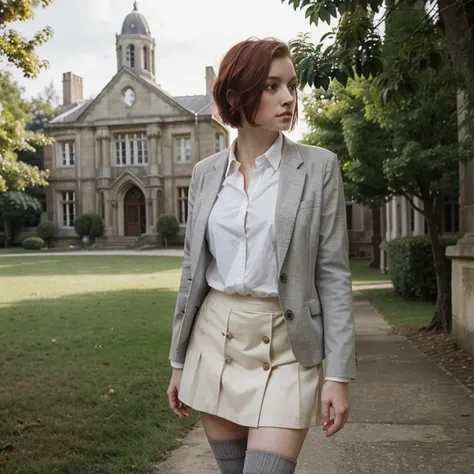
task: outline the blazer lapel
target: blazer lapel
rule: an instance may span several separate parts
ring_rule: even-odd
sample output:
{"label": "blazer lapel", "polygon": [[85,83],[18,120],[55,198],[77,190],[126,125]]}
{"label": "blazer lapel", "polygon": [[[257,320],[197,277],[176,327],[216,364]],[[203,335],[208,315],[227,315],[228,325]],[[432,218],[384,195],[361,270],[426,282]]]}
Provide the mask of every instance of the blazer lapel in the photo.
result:
{"label": "blazer lapel", "polygon": [[275,217],[275,223],[277,246],[277,256],[278,268],[281,269],[287,253],[292,235],[301,197],[304,187],[306,176],[306,172],[298,168],[303,164],[303,160],[295,143],[284,137],[280,170]]}
{"label": "blazer lapel", "polygon": [[201,193],[202,195],[202,203],[197,211],[199,213],[196,217],[193,232],[191,254],[197,256],[195,260],[191,262],[191,271],[193,276],[200,259],[204,243],[208,220],[209,216],[214,204],[223,181],[229,152],[227,152],[219,159],[215,163],[212,170],[205,175]]}

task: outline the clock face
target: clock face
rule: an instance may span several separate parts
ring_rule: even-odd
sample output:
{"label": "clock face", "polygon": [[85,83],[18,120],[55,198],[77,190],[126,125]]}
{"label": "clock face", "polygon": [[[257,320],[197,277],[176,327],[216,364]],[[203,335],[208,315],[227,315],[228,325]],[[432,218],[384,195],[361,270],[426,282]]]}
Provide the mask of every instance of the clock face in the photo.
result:
{"label": "clock face", "polygon": [[122,95],[123,95],[123,100],[124,104],[128,107],[131,107],[133,104],[135,100],[135,93],[133,89],[129,87],[125,89]]}

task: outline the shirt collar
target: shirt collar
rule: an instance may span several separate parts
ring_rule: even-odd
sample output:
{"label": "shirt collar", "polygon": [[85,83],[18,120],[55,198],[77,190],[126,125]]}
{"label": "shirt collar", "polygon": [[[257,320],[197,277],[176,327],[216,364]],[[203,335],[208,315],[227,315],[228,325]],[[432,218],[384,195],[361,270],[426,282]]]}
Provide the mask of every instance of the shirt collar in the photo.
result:
{"label": "shirt collar", "polygon": [[[267,160],[273,167],[277,171],[280,165],[282,155],[283,137],[282,133],[280,133],[276,141],[272,145],[264,154],[257,158],[257,160],[262,157],[265,157]],[[235,154],[235,147],[237,142],[237,138],[233,143],[231,147],[225,176],[229,176],[229,174],[232,174],[237,171],[241,164],[237,160]]]}

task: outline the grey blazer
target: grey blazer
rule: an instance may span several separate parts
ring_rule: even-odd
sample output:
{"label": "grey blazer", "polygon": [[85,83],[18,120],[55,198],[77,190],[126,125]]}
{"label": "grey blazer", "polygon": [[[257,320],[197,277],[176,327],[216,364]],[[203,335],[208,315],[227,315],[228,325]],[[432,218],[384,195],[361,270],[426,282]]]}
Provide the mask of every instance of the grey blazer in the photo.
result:
{"label": "grey blazer", "polygon": [[[296,359],[305,367],[311,367],[325,360],[326,377],[355,378],[355,335],[352,308],[352,284],[349,263],[345,203],[342,179],[337,158],[333,153],[322,148],[298,144],[284,137],[275,218],[278,267],[280,271],[278,287],[280,303],[285,317],[289,340]],[[230,149],[226,149],[196,164],[191,179],[188,204],[189,208],[184,249],[184,257],[181,280],[174,316],[170,360],[183,363],[197,312],[209,290],[205,275],[212,258],[205,239],[207,222],[218,192],[223,182]]]}

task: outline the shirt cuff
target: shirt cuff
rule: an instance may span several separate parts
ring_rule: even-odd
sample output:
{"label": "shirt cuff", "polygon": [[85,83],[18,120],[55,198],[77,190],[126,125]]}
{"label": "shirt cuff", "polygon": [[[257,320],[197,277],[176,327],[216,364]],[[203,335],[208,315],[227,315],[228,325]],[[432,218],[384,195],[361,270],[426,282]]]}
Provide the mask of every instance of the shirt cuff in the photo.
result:
{"label": "shirt cuff", "polygon": [[172,361],[169,362],[171,362],[171,366],[176,369],[183,369],[184,367],[184,363]]}
{"label": "shirt cuff", "polygon": [[344,383],[349,383],[351,379],[350,378],[336,377],[326,377],[326,381],[332,381]]}

